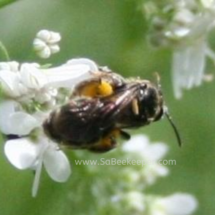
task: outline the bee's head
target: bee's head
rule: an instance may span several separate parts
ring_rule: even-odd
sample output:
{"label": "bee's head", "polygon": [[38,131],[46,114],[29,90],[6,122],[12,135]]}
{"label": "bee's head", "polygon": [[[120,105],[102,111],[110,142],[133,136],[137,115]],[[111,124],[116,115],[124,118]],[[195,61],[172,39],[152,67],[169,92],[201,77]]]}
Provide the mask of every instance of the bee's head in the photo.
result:
{"label": "bee's head", "polygon": [[151,122],[156,121],[160,119],[164,116],[166,116],[174,131],[179,145],[180,147],[182,144],[181,139],[178,131],[170,115],[169,114],[167,106],[164,103],[161,87],[158,80],[157,84],[152,84],[151,82],[147,81],[143,81],[140,86],[139,100],[140,108],[147,117],[149,122]]}
{"label": "bee's head", "polygon": [[142,113],[146,116],[149,121],[155,121],[159,120],[162,117],[164,113],[163,108],[163,98],[161,90],[155,85],[148,81],[143,81],[140,85],[139,91],[138,100],[140,111]]}
{"label": "bee's head", "polygon": [[179,146],[181,146],[181,139],[179,133],[168,112],[168,108],[164,104],[163,96],[162,94],[160,85],[155,85],[148,81],[142,81],[140,84],[138,99],[139,109],[140,109],[140,113],[144,115],[149,123],[160,119],[164,116],[166,116],[171,125],[172,126],[177,138]]}

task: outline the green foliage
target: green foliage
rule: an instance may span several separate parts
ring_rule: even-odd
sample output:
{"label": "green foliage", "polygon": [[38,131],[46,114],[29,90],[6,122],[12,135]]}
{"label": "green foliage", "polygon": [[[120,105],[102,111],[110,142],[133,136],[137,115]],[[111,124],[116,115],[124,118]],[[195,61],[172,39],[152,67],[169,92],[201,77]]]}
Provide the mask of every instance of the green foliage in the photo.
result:
{"label": "green foliage", "polygon": [[[169,143],[170,149],[169,158],[177,160],[177,165],[170,167],[171,171],[170,177],[161,180],[154,186],[146,191],[152,193],[168,195],[177,191],[192,193],[197,197],[201,206],[195,215],[213,215],[215,210],[214,199],[215,189],[210,189],[214,186],[215,176],[215,162],[214,155],[215,147],[214,124],[215,120],[214,105],[214,98],[215,90],[214,83],[206,83],[202,86],[185,93],[184,97],[179,101],[173,97],[170,68],[171,60],[170,54],[167,50],[157,51],[151,49],[146,40],[147,30],[145,21],[138,9],[135,1],[93,0],[68,0],[62,1],[44,0],[28,1],[19,1],[9,7],[5,7],[0,10],[0,25],[0,35],[11,55],[11,59],[19,61],[37,61],[42,64],[50,63],[54,65],[59,65],[74,57],[90,57],[101,65],[107,65],[115,71],[125,76],[140,76],[141,78],[152,79],[154,71],[158,71],[161,77],[162,88],[165,95],[166,102],[182,136],[183,145],[181,149],[177,147],[175,136],[166,120],[134,132],[148,134],[152,140]],[[73,167],[73,174],[68,183],[58,184],[54,182],[43,171],[39,193],[36,199],[31,198],[31,187],[34,175],[29,171],[20,171],[11,166],[5,157],[2,142],[1,146],[0,169],[0,208],[1,214],[8,215],[14,214],[49,215],[70,215],[93,214],[108,215],[112,213],[109,208],[99,209],[98,200],[92,190],[92,184],[98,183],[98,187],[102,185],[107,188],[101,191],[100,195],[101,201],[106,202],[114,207],[109,201],[115,184],[114,177],[116,171],[120,172],[120,168],[112,167],[112,173],[108,180],[103,166],[97,166],[97,173],[88,171],[88,166],[76,166],[74,161],[78,156],[77,152],[68,151]],[[32,41],[39,29],[48,29],[60,32],[62,36],[61,51],[47,61],[38,59],[32,52]],[[92,159],[111,155],[97,155],[83,150],[82,156]],[[0,0],[0,7],[15,1],[6,1]],[[213,71],[215,67],[209,67],[208,71]]]}
{"label": "green foliage", "polygon": [[16,2],[18,0],[0,0],[0,8],[9,4]]}

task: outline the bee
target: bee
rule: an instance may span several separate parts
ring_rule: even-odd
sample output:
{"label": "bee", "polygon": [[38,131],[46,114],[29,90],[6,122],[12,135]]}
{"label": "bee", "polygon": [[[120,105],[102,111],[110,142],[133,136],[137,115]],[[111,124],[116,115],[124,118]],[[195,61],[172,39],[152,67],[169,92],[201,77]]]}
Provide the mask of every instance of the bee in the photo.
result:
{"label": "bee", "polygon": [[128,140],[131,136],[123,129],[133,129],[148,125],[153,122],[160,120],[165,115],[166,115],[175,132],[179,145],[181,145],[181,140],[178,132],[168,113],[164,104],[163,96],[160,87],[156,84],[154,84],[147,80],[135,79],[126,79],[114,72],[100,68],[95,77],[87,81],[82,82],[76,86],[72,94],[68,103],[53,111],[43,124],[44,131],[48,137],[58,143],[73,149],[87,149],[94,152],[106,152],[113,149],[117,146],[117,141],[118,137]]}

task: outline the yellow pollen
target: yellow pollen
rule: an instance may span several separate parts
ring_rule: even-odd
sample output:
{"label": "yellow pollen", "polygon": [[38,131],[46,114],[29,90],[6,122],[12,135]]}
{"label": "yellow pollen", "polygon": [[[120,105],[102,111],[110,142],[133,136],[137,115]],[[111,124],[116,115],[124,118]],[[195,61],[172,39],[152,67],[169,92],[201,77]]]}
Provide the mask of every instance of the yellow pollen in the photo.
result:
{"label": "yellow pollen", "polygon": [[107,82],[103,81],[100,81],[102,82],[98,85],[97,90],[98,94],[102,96],[108,96],[112,94],[113,93],[113,89],[111,85]]}
{"label": "yellow pollen", "polygon": [[111,95],[113,93],[113,89],[111,85],[107,82],[103,81],[99,82],[94,82],[87,85],[83,87],[80,93],[82,95],[90,97],[103,97]]}
{"label": "yellow pollen", "polygon": [[102,139],[100,144],[103,146],[111,146],[113,144],[113,140],[114,140],[118,137],[120,136],[120,131],[119,129],[115,129],[112,131],[106,136]]}

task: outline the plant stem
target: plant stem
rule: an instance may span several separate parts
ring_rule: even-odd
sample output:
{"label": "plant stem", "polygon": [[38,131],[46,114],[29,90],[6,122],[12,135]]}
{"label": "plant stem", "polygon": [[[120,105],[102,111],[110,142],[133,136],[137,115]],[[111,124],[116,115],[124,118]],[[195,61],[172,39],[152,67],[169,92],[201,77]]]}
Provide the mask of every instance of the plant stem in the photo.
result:
{"label": "plant stem", "polygon": [[3,54],[4,57],[6,61],[10,61],[9,53],[8,52],[6,48],[0,40],[0,49]]}

